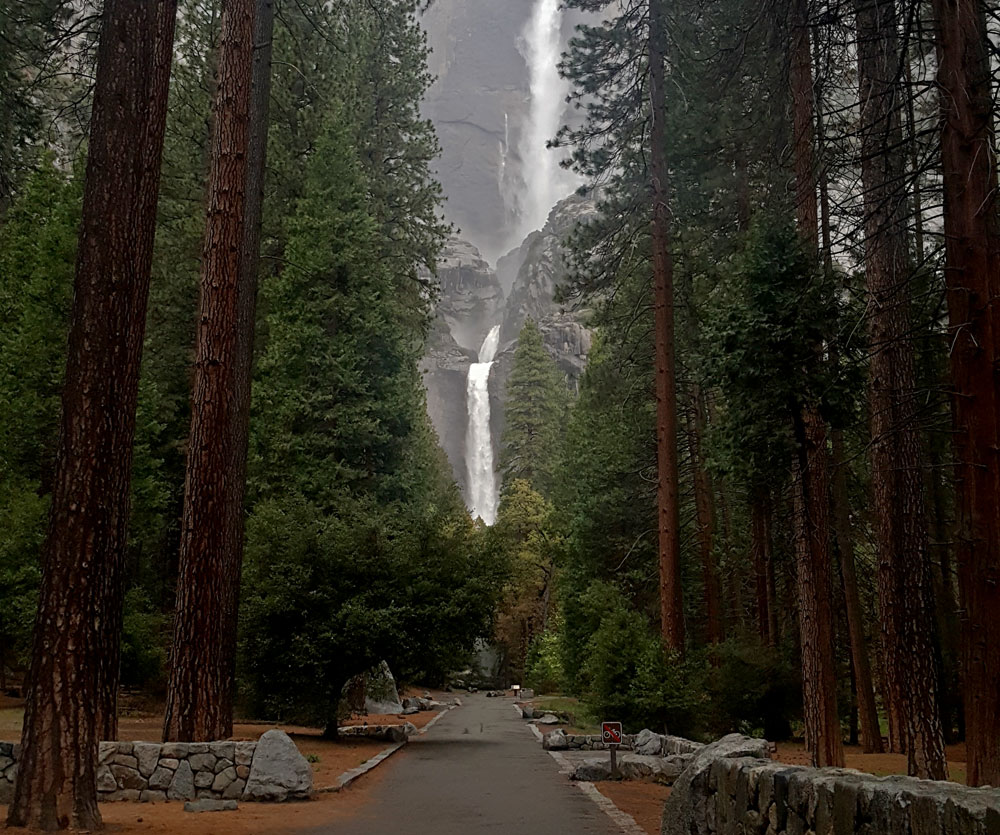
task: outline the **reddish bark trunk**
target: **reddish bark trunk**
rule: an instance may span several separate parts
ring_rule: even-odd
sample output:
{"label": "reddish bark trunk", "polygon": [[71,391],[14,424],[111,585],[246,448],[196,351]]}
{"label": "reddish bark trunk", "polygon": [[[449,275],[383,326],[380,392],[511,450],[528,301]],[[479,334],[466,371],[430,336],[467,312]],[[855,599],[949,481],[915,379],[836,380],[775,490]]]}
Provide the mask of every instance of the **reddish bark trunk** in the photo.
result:
{"label": "reddish bark trunk", "polygon": [[827,467],[826,426],[818,412],[807,408],[795,424],[799,448],[794,490],[794,521],[803,680],[803,693],[806,741],[814,765],[821,767],[843,767],[844,753],[837,703],[837,678],[833,644],[833,619],[831,565],[829,553],[828,491],[819,487],[828,483]]}
{"label": "reddish bark trunk", "polygon": [[711,479],[702,459],[702,440],[706,431],[706,419],[701,388],[696,385],[692,393],[691,418],[688,428],[688,436],[694,484],[698,546],[702,567],[703,592],[706,612],[706,637],[709,644],[721,643],[725,638],[722,610],[721,592],[714,546],[714,526],[713,491]]}
{"label": "reddish bark trunk", "polygon": [[937,698],[933,613],[919,436],[916,420],[914,358],[910,330],[908,213],[901,113],[903,91],[899,82],[898,20],[893,0],[859,0],[856,4],[860,88],[866,279],[869,295],[871,451],[871,471],[879,579],[880,604],[888,690],[899,708],[909,773],[923,778],[947,779],[947,768]]}
{"label": "reddish bark trunk", "polygon": [[670,213],[665,118],[665,58],[666,30],[663,0],[650,0],[649,15],[650,90],[652,117],[650,156],[651,160],[653,213],[652,236],[654,284],[658,483],[657,493],[659,580],[662,640],[668,649],[683,653],[685,640],[680,564],[679,478],[677,455],[677,412],[673,272],[670,237]]}
{"label": "reddish bark trunk", "polygon": [[954,441],[958,463],[957,566],[963,609],[963,661],[968,774],[970,785],[1000,785],[1000,527],[1000,415],[997,306],[1000,301],[1000,222],[988,35],[983,4],[974,0],[933,0],[938,29],[938,59],[943,115],[942,150],[946,248],[946,279],[951,332],[950,364],[953,390]]}
{"label": "reddish bark trunk", "polygon": [[[794,418],[798,448],[795,477],[795,507],[794,518],[800,629],[803,661],[803,688],[807,743],[814,763],[820,766],[843,766],[844,757],[836,697],[836,676],[832,629],[832,593],[828,511],[829,489],[825,424],[815,404],[803,403]],[[815,110],[807,0],[792,0],[790,19],[790,81],[792,104],[797,226],[808,252],[819,256],[819,242],[815,143],[814,138]]]}
{"label": "reddish bark trunk", "polygon": [[235,428],[244,412],[244,368],[250,349],[243,332],[250,310],[246,295],[241,292],[247,242],[247,209],[252,206],[250,160],[256,0],[225,0],[222,12],[212,157],[204,247],[193,392],[170,677],[163,739],[175,741],[203,741],[225,738],[231,734],[233,686],[233,633],[242,550],[242,505],[245,485],[239,471],[241,437]]}
{"label": "reddish bark trunk", "polygon": [[755,581],[755,595],[758,631],[761,642],[771,647],[777,646],[777,634],[776,613],[772,609],[773,595],[770,588],[773,574],[772,562],[770,492],[762,488],[756,491],[751,500],[751,550]]}
{"label": "reddish bark trunk", "polygon": [[858,722],[864,753],[884,753],[884,748],[875,698],[871,664],[864,629],[864,618],[856,573],[854,543],[850,517],[842,433],[836,430],[832,434],[833,467],[833,489],[834,527],[838,549],[844,590],[846,617],[851,648],[852,672],[857,702]]}
{"label": "reddish bark trunk", "polygon": [[59,441],[48,530],[42,554],[43,574],[36,621],[18,777],[7,823],[51,830],[101,827],[96,781],[98,742],[102,731],[114,735],[132,456],[139,375],[145,327],[176,6],[174,1],[107,0],[104,8],[95,89]]}

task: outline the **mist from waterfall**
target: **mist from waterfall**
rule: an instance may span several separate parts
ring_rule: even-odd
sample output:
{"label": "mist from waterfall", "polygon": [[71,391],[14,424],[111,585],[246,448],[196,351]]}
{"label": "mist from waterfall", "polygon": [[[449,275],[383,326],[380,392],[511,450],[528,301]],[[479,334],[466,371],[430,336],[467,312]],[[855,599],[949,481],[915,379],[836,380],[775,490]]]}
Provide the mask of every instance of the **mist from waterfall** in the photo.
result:
{"label": "mist from waterfall", "polygon": [[560,151],[545,147],[554,138],[562,125],[566,98],[570,90],[569,82],[559,76],[558,66],[563,48],[562,30],[563,16],[559,0],[536,0],[531,18],[523,32],[520,47],[528,67],[530,84],[530,103],[527,122],[522,128],[519,144],[523,188],[517,200],[519,222],[514,237],[514,245],[518,244],[529,234],[543,227],[553,206],[572,192],[578,183],[575,176],[559,165]]}
{"label": "mist from waterfall", "polygon": [[491,409],[489,387],[490,372],[498,349],[501,328],[498,324],[492,328],[486,337],[479,352],[479,362],[471,364],[468,372],[467,393],[468,424],[466,443],[466,458],[468,473],[469,508],[474,518],[478,516],[488,525],[494,525],[498,500],[491,427]]}

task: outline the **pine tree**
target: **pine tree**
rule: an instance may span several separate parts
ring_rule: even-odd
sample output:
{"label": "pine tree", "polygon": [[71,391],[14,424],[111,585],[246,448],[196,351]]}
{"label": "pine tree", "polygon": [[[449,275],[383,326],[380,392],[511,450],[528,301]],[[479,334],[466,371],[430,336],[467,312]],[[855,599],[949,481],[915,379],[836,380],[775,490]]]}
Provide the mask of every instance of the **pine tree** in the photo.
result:
{"label": "pine tree", "polygon": [[500,467],[505,485],[518,480],[528,481],[542,496],[551,496],[555,488],[556,467],[566,420],[569,398],[566,382],[544,345],[542,334],[535,322],[529,318],[521,330],[511,372],[507,382],[506,423],[503,434]]}
{"label": "pine tree", "polygon": [[111,0],[105,3],[94,100],[61,421],[48,530],[42,554],[42,576],[17,781],[7,824],[47,829],[98,828],[96,769],[99,735],[116,736],[119,649],[124,591],[124,561],[129,511],[129,488],[140,366],[150,274],[176,5],[168,0],[158,3]]}
{"label": "pine tree", "polygon": [[908,337],[911,327],[908,282],[911,272],[906,223],[909,195],[900,185],[905,179],[900,101],[904,90],[894,80],[899,65],[898,22],[895,3],[859,0],[856,7],[859,49],[862,152],[862,179],[865,214],[865,271],[871,302],[869,320],[871,360],[869,406],[871,412],[872,460],[871,470],[879,560],[879,587],[887,688],[901,720],[909,773],[923,778],[947,779],[944,744],[937,704],[937,675],[923,483],[917,425],[913,346]]}
{"label": "pine tree", "polygon": [[[207,741],[231,736],[235,660],[230,635],[235,635],[236,605],[242,555],[242,522],[245,481],[238,463],[246,455],[237,448],[247,440],[239,426],[248,402],[255,288],[246,286],[256,261],[246,247],[257,240],[247,230],[248,190],[252,188],[251,147],[255,21],[257,10],[256,0],[227,0],[223,3],[207,210],[189,440],[170,676],[164,725],[165,741]],[[257,159],[263,164],[262,142]]]}
{"label": "pine tree", "polygon": [[951,332],[949,336],[955,448],[958,461],[958,574],[963,606],[963,677],[968,755],[968,780],[971,785],[1000,785],[1000,658],[1000,460],[1000,406],[996,381],[1000,332],[995,301],[1000,293],[1000,213],[997,202],[997,172],[991,152],[995,135],[989,39],[983,5],[975,0],[935,0],[933,5],[938,27],[939,78],[943,116],[942,148],[947,295]]}

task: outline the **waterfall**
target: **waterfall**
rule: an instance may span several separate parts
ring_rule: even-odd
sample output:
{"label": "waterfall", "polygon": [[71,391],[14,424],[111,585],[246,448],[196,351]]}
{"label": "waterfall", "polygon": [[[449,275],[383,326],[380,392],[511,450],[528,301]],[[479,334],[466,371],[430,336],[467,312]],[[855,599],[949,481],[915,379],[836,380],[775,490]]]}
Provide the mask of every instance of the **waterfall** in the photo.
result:
{"label": "waterfall", "polygon": [[469,507],[474,517],[478,516],[488,525],[494,525],[498,501],[491,429],[491,408],[489,390],[489,376],[499,344],[500,325],[492,328],[483,343],[478,356],[479,362],[470,365],[467,386],[468,426],[466,444],[466,458],[468,470]]}
{"label": "waterfall", "polygon": [[530,102],[528,120],[522,130],[519,146],[524,190],[518,203],[520,222],[515,245],[532,232],[543,228],[552,207],[576,188],[576,179],[559,166],[557,151],[546,148],[547,142],[554,139],[562,123],[570,83],[561,78],[558,69],[562,48],[562,13],[559,0],[536,0],[531,17],[522,35],[521,50],[529,69],[530,87]]}

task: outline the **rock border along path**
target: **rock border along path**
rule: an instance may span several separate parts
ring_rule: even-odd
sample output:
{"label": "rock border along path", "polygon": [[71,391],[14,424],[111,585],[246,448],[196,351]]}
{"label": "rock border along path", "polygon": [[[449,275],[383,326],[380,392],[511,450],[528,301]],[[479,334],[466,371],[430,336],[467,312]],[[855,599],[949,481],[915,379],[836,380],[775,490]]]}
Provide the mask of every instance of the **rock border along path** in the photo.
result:
{"label": "rock border along path", "polygon": [[[371,771],[405,746],[406,741],[392,744],[382,751],[362,764],[339,775],[333,785],[324,787],[314,790],[315,794],[337,793],[353,783],[358,779]],[[417,731],[417,735],[424,735],[449,711],[459,706],[453,704],[442,710],[422,728]]]}
{"label": "rock border along path", "polygon": [[[603,794],[592,782],[580,781],[573,781],[583,794],[602,810],[626,835],[646,835],[645,830],[637,824],[633,817],[616,806],[614,802]],[[559,766],[560,773],[569,778],[576,768],[560,751],[547,751]],[[529,723],[526,725],[540,744],[544,736],[535,724]],[[524,718],[523,710],[515,703],[513,707],[520,718]]]}

